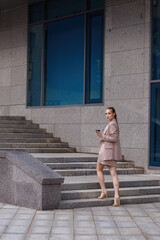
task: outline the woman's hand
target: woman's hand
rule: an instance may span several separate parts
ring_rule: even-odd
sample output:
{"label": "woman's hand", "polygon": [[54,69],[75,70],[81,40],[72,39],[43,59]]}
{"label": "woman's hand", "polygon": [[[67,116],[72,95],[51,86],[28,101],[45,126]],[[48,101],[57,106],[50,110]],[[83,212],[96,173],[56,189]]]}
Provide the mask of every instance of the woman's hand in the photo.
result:
{"label": "woman's hand", "polygon": [[101,139],[102,137],[102,133],[100,132],[96,132],[96,136],[100,137]]}

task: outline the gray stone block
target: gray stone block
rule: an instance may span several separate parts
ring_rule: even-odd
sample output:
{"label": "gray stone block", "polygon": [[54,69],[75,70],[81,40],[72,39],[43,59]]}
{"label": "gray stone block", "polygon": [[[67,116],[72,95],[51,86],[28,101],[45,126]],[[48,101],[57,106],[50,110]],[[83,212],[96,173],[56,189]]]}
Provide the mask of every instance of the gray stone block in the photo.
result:
{"label": "gray stone block", "polygon": [[4,68],[11,67],[11,55],[12,57],[11,53],[11,49],[6,49],[4,50],[0,50],[0,68]]}
{"label": "gray stone block", "polygon": [[145,48],[144,55],[144,73],[149,73],[150,71],[150,48]]}
{"label": "gray stone block", "polygon": [[33,122],[40,123],[46,124],[45,123],[49,124],[49,123],[53,124],[54,121],[55,123],[55,113],[53,108],[36,108],[31,110],[31,114]]}
{"label": "gray stone block", "polygon": [[26,84],[27,67],[25,64],[24,66],[12,67],[11,70],[11,85],[13,86],[18,85],[22,85]]}
{"label": "gray stone block", "polygon": [[119,51],[130,50],[134,49],[143,48],[144,42],[144,24],[140,24],[140,25],[126,27],[113,29],[109,29],[106,34],[106,51],[109,52],[114,52]]}
{"label": "gray stone block", "polygon": [[25,104],[26,102],[26,85],[22,85],[18,86],[12,86],[10,91],[11,97],[11,105]]}
{"label": "gray stone block", "polygon": [[[135,0],[137,1],[132,1],[125,3],[121,4],[118,4],[112,7],[112,24],[113,28],[117,28],[122,27],[134,25],[144,23],[145,18],[144,7],[144,0]],[[119,1],[117,2],[119,3]]]}
{"label": "gray stone block", "polygon": [[11,38],[12,34],[11,36],[11,31],[2,31],[4,32],[0,32],[0,49],[6,49],[11,47]]}
{"label": "gray stone block", "polygon": [[1,106],[6,105],[10,105],[10,87],[8,86],[6,87],[0,87],[0,104]]}
{"label": "gray stone block", "polygon": [[11,22],[12,13],[11,10],[3,10],[2,12],[1,10],[0,19],[0,31],[5,31],[11,29],[12,20]]}
{"label": "gray stone block", "polygon": [[42,210],[47,210],[57,208],[61,197],[60,186],[64,179],[60,175],[53,171],[38,160],[32,157],[30,154],[22,152],[14,152],[0,151],[0,162],[1,166],[0,171],[0,201],[6,203],[17,205],[25,207],[34,208]]}
{"label": "gray stone block", "polygon": [[26,65],[27,61],[27,49],[24,45],[23,47],[20,47],[12,48],[12,66],[15,66]]}
{"label": "gray stone block", "polygon": [[106,91],[105,94],[105,99],[120,99],[118,100],[125,99],[139,99],[143,97],[144,85],[144,75],[142,74],[132,74],[134,75],[129,74],[131,75],[126,75],[112,76],[111,78],[111,82],[109,91]]}
{"label": "gray stone block", "polygon": [[83,124],[87,124],[85,123],[92,124],[105,124],[106,120],[105,114],[106,108],[106,106],[84,106],[86,107],[82,107],[81,122]]}
{"label": "gray stone block", "polygon": [[31,118],[31,109],[26,109],[26,105],[12,105],[14,106],[10,106],[10,115],[13,116],[25,116],[26,118],[26,119],[30,120]]}
{"label": "gray stone block", "polygon": [[70,124],[68,123],[74,124],[72,123],[79,124],[81,121],[81,106],[72,106],[72,107],[56,108],[54,109],[55,117],[55,121],[53,122],[60,124],[60,123],[64,124],[62,123],[66,123]]}
{"label": "gray stone block", "polygon": [[151,3],[150,5],[151,1],[149,0],[145,0],[145,22],[150,22],[151,12],[151,5],[150,7]]}
{"label": "gray stone block", "polygon": [[11,72],[11,68],[2,68],[4,69],[0,69],[0,87],[3,86],[10,86]]}
{"label": "gray stone block", "polygon": [[8,116],[10,112],[10,107],[8,106],[0,106],[0,115],[6,116],[4,115]]}
{"label": "gray stone block", "polygon": [[130,74],[143,73],[144,57],[144,49],[136,49],[138,50],[133,50],[120,52],[112,53],[111,58],[112,71],[112,75],[119,75]]}
{"label": "gray stone block", "polygon": [[69,142],[70,146],[76,146],[76,147],[80,145],[80,139],[81,125],[79,124],[55,124],[55,136],[60,137],[61,137],[62,142],[63,141],[65,141]]}
{"label": "gray stone block", "polygon": [[105,3],[106,6],[111,6],[121,4],[123,3],[127,3],[132,0],[106,0]]}
{"label": "gray stone block", "polygon": [[23,24],[27,24],[27,13],[28,11],[27,12],[27,8],[28,10],[27,5],[23,6],[25,5],[18,7],[12,10],[12,26],[22,25]]}
{"label": "gray stone block", "polygon": [[150,48],[150,39],[151,27],[150,23],[146,23],[145,26],[145,36],[144,41],[145,39],[144,47],[146,48]]}
{"label": "gray stone block", "polygon": [[16,47],[25,46],[27,45],[27,25],[22,25],[14,27],[12,29],[12,47]]}

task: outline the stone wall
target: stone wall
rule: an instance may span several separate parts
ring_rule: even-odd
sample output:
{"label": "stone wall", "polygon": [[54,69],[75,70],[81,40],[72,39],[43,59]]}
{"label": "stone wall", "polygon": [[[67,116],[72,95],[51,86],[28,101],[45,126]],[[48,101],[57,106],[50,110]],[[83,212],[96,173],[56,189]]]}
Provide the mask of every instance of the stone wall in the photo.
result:
{"label": "stone wall", "polygon": [[149,92],[148,88],[149,84],[149,68],[150,20],[150,0],[106,0],[105,13],[104,75],[104,104],[95,106],[87,106],[43,107],[26,108],[26,73],[27,51],[27,6],[23,6],[18,8],[1,12],[0,16],[2,20],[0,24],[0,115],[19,115],[26,116],[27,119],[32,119],[34,123],[39,123],[41,127],[46,128],[48,132],[53,132],[55,136],[61,137],[62,141],[68,141],[70,145],[77,148],[77,151],[88,152],[97,152],[99,140],[95,136],[95,129],[104,129],[106,124],[105,113],[106,106],[114,106],[117,111],[118,119],[121,133],[120,137],[123,153],[128,160],[134,160],[137,166],[147,166],[148,160],[148,132]]}

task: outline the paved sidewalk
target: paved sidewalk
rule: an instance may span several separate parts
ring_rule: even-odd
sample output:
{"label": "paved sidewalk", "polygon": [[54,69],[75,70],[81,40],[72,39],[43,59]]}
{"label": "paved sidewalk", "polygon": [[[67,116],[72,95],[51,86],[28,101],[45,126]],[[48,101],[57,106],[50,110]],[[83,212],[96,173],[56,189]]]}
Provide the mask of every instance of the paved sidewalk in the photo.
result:
{"label": "paved sidewalk", "polygon": [[146,240],[160,240],[160,201],[159,203],[132,205],[124,205],[115,208],[111,206],[105,207],[99,207],[64,210],[44,211],[38,211],[31,209],[22,208],[14,206],[2,204],[0,202],[0,239],[3,240]]}

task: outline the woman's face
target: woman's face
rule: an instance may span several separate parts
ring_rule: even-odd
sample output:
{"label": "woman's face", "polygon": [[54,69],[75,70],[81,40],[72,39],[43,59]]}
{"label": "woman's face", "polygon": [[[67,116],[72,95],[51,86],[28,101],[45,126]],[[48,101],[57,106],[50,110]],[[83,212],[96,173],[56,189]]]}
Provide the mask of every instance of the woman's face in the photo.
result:
{"label": "woman's face", "polygon": [[106,116],[107,120],[112,121],[115,117],[115,113],[112,112],[112,109],[107,109],[105,115],[106,113]]}

